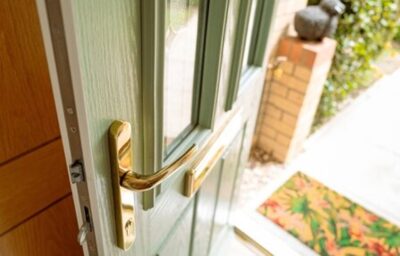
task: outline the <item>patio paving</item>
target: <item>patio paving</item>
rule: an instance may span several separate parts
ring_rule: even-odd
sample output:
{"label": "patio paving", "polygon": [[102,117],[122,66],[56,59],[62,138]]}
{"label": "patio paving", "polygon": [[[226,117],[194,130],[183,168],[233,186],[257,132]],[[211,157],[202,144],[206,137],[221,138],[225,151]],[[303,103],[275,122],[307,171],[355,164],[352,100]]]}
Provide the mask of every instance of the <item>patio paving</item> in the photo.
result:
{"label": "patio paving", "polygon": [[[323,183],[327,186],[393,223],[400,226],[400,68],[397,71],[382,78],[309,138],[304,146],[304,151],[294,160],[286,166],[272,163],[257,166],[245,171],[239,200],[242,209],[246,207],[254,212],[253,208],[268,196],[265,192],[277,187],[277,182],[282,183],[295,172],[299,170]],[[302,247],[300,243],[292,242],[291,246]],[[280,240],[284,242],[288,239],[281,236]],[[300,248],[300,253],[295,255],[303,255]]]}

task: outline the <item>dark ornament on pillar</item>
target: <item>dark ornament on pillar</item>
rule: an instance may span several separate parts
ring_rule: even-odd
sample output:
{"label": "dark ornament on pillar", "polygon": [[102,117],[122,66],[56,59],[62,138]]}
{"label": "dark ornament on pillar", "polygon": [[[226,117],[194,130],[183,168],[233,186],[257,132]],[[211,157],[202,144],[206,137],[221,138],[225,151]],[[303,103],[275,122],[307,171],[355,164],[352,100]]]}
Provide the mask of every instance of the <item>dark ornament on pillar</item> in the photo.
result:
{"label": "dark ornament on pillar", "polygon": [[310,41],[317,41],[321,40],[325,37],[332,37],[337,29],[339,15],[345,11],[345,5],[339,0],[322,0],[319,5],[315,6],[309,6],[302,10],[296,12],[294,24],[299,37],[302,39]]}

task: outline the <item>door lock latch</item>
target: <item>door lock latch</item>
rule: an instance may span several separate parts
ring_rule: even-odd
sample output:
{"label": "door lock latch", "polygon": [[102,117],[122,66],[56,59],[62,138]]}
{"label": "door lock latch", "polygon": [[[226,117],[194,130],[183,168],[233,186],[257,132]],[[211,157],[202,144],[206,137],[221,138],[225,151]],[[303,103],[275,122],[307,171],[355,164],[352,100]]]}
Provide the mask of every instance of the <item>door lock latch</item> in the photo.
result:
{"label": "door lock latch", "polygon": [[76,183],[84,181],[84,169],[83,165],[80,161],[76,161],[76,162],[71,165],[70,164],[69,171],[70,169],[71,182],[75,184]]}

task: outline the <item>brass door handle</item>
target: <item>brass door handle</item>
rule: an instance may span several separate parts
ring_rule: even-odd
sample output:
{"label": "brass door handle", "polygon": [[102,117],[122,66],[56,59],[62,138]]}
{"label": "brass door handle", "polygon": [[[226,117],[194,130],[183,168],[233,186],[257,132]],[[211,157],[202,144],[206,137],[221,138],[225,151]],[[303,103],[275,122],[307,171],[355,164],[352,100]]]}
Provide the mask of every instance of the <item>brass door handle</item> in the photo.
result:
{"label": "brass door handle", "polygon": [[197,149],[196,145],[192,145],[184,154],[172,163],[164,167],[155,173],[154,174],[146,175],[139,174],[135,172],[131,171],[126,172],[121,178],[120,185],[130,190],[140,192],[150,190],[154,188],[168,178],[193,156]]}
{"label": "brass door handle", "polygon": [[150,190],[154,188],[168,178],[194,155],[197,150],[197,146],[193,145],[180,157],[170,164],[157,171],[156,173],[148,175],[144,175],[131,170],[131,148],[130,123],[118,120],[113,122],[110,128],[110,137],[112,165],[116,164],[119,166],[114,166],[114,171],[117,171],[120,178],[120,185],[127,189],[138,192]]}
{"label": "brass door handle", "polygon": [[132,170],[132,148],[131,127],[129,123],[124,121],[116,120],[111,125],[109,129],[109,141],[111,168],[112,174],[113,192],[115,208],[115,214],[117,229],[117,241],[120,248],[127,250],[133,244],[136,235],[135,230],[134,201],[131,191],[141,192],[153,189],[158,185],[170,177],[184,164],[194,155],[197,150],[197,146],[193,145],[180,157],[172,163],[153,174],[145,175],[137,173]]}

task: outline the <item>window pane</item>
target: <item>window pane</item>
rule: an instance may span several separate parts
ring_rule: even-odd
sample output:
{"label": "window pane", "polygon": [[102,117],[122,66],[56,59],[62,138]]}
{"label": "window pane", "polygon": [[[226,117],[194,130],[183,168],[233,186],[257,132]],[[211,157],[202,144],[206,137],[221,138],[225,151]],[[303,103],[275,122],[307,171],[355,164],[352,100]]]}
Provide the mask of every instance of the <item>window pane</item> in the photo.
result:
{"label": "window pane", "polygon": [[194,77],[196,56],[199,9],[199,0],[168,0],[166,10],[165,58],[164,69],[164,140],[165,150],[169,151],[190,132],[195,124],[192,123],[194,84]]}
{"label": "window pane", "polygon": [[252,34],[254,25],[255,17],[255,13],[257,4],[257,0],[252,0],[249,20],[248,27],[245,44],[243,60],[242,69],[242,73],[244,73],[247,69],[249,65],[249,55],[251,43]]}
{"label": "window pane", "polygon": [[228,96],[233,90],[233,84],[230,83],[234,70],[239,69],[239,73],[241,67],[234,66],[234,63],[238,63],[233,59],[238,57],[235,51],[238,38],[237,30],[239,25],[241,12],[242,11],[241,7],[244,1],[250,1],[248,0],[230,0],[229,3],[225,31],[223,48],[222,63],[220,75],[220,87],[227,89],[223,94],[226,98],[218,101],[219,106],[217,109],[217,116],[223,114],[226,110],[226,104],[229,99],[232,95]]}

